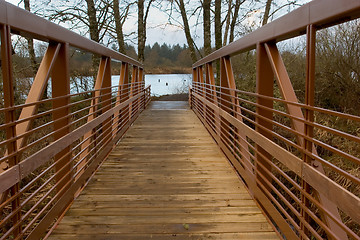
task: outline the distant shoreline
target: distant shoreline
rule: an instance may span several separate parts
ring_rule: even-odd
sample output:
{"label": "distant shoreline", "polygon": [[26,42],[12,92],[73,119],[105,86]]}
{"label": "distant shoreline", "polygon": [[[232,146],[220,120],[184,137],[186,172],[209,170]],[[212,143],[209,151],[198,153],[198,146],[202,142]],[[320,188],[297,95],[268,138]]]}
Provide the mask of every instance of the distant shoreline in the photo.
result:
{"label": "distant shoreline", "polygon": [[187,68],[171,67],[161,67],[157,68],[153,68],[147,69],[145,67],[145,73],[148,74],[190,74],[192,73],[192,69],[191,68]]}

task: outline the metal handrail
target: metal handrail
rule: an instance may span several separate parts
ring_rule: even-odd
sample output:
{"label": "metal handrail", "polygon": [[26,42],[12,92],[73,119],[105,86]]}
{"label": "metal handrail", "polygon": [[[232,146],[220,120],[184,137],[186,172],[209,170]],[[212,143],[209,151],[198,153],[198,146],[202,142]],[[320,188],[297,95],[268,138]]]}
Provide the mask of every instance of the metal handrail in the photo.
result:
{"label": "metal handrail", "polygon": [[[41,239],[54,225],[54,221],[61,217],[93,173],[133,122],[151,101],[150,86],[145,87],[143,65],[135,60],[28,12],[3,1],[0,1],[1,66],[4,94],[4,107],[0,109],[1,124],[0,129],[2,136],[0,140],[0,214],[0,239]],[[25,103],[16,104],[14,97],[11,34],[22,35],[49,42],[48,48],[43,58]],[[69,60],[69,47],[74,47],[101,57],[94,90],[78,93],[70,93]],[[111,86],[112,69],[110,65],[112,60],[121,62],[120,76],[118,86]],[[51,76],[52,85],[52,97],[43,100],[43,92]]]}
{"label": "metal handrail", "polygon": [[[338,1],[315,0],[270,23],[201,59],[193,65],[193,81],[189,93],[189,102],[191,107],[208,130],[239,174],[254,198],[262,208],[281,237],[285,239],[360,239],[360,234],[357,229],[360,224],[360,197],[356,189],[360,189],[360,178],[354,171],[341,165],[339,161],[352,165],[354,170],[360,167],[360,156],[355,152],[315,135],[315,130],[320,133],[338,138],[342,141],[356,146],[360,141],[357,133],[348,132],[330,125],[326,125],[317,120],[315,116],[330,116],[357,126],[360,120],[359,116],[314,106],[315,56],[315,35],[317,30],[339,24],[360,17],[360,2],[350,0]],[[307,40],[305,103],[298,102],[282,59],[276,46],[277,42],[306,34]],[[232,70],[231,57],[256,48],[256,92],[249,92],[236,88],[235,77]],[[273,96],[274,75],[283,98],[277,98]],[[323,150],[336,157],[339,162],[329,160],[318,150]],[[219,64],[219,83],[216,85],[213,65]]]}

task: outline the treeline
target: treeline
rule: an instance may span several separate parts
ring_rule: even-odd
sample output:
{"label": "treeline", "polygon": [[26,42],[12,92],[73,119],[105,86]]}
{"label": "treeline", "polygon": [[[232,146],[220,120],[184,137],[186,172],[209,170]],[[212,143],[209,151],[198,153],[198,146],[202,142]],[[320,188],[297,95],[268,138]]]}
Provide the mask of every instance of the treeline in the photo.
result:
{"label": "treeline", "polygon": [[189,50],[186,45],[181,46],[178,44],[172,46],[165,43],[164,42],[161,46],[156,42],[153,46],[147,45],[144,52],[145,56],[145,60],[144,63],[146,72],[151,73],[190,73],[191,71],[192,60],[191,59]]}

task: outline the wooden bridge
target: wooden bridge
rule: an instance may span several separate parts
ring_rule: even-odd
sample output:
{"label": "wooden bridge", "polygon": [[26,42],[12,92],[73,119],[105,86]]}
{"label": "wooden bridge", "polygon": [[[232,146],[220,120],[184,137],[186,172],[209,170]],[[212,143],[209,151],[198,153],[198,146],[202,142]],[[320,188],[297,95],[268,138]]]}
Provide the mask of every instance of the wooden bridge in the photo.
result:
{"label": "wooden bridge", "polygon": [[[358,171],[360,164],[359,154],[320,137],[326,135],[357,148],[360,142],[358,131],[347,131],[322,122],[322,118],[336,119],[359,130],[360,117],[315,106],[315,71],[316,31],[360,17],[360,2],[352,0],[315,0],[207,56],[193,65],[192,85],[189,91],[189,102],[150,102],[150,87],[144,84],[143,64],[0,0],[0,16],[2,89],[0,115],[0,194],[0,239],[255,239],[360,239],[360,181]],[[19,94],[12,65],[12,35],[32,37],[49,43],[28,94]],[[305,34],[307,39],[305,90],[304,102],[298,101],[276,43]],[[100,57],[98,71],[93,91],[70,92],[70,52],[83,51]],[[237,88],[231,60],[235,55],[256,49],[256,90],[251,93]],[[51,78],[51,97],[43,99],[43,94]],[[111,76],[120,74],[118,86],[111,86]],[[213,68],[216,63],[219,67],[216,75]]]}

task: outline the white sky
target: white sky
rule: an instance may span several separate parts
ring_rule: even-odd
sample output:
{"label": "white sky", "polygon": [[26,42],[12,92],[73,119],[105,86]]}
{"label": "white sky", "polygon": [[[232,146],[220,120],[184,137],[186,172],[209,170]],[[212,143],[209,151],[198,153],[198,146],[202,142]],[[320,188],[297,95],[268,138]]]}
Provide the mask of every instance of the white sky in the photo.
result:
{"label": "white sky", "polygon": [[[149,13],[147,24],[147,39],[146,44],[153,45],[156,41],[160,44],[167,43],[171,45],[175,44],[179,44],[181,45],[186,44],[186,40],[185,35],[182,29],[178,26],[166,24],[164,24],[168,22],[168,18],[167,14],[157,8],[152,7]],[[262,8],[255,9],[255,10],[249,13],[248,16],[242,23],[246,28],[251,28],[260,24],[260,20],[261,12],[265,10]],[[137,32],[137,13],[129,16],[124,25],[123,28],[125,34],[133,32]],[[203,42],[202,35],[202,29],[201,24],[197,27],[191,29],[194,40],[198,47],[202,47]],[[20,0],[6,0],[6,1],[19,6],[23,8],[23,2]],[[195,16],[189,19],[190,25],[195,25],[196,20]],[[286,13],[288,9],[284,9],[284,11],[280,11],[279,15]],[[311,0],[298,0],[298,2],[305,3]],[[35,0],[29,0],[33,4],[38,2]],[[279,0],[276,2],[285,2],[289,0]],[[177,21],[182,22],[181,18],[179,15]]]}

